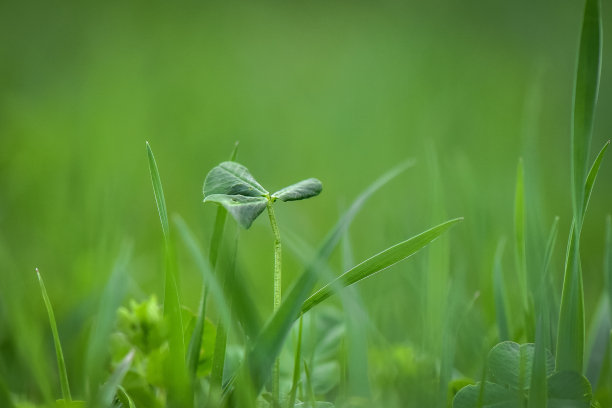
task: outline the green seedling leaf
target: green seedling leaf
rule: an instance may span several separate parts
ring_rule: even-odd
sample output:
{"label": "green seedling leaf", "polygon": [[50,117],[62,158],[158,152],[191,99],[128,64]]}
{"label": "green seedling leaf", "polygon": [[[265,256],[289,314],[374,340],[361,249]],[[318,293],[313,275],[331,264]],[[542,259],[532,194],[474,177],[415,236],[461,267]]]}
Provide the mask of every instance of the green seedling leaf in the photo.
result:
{"label": "green seedling leaf", "polygon": [[[256,394],[258,394],[270,375],[271,369],[294,322],[298,316],[303,303],[306,299],[316,283],[318,276],[317,272],[325,263],[359,210],[374,193],[392,179],[414,164],[407,160],[386,173],[369,186],[364,192],[360,194],[328,234],[318,251],[303,273],[296,281],[278,310],[266,324],[257,338],[247,356],[246,363],[240,370],[238,380],[242,389],[249,388]],[[233,385],[235,377],[233,377],[224,388],[226,399],[232,400],[234,389]]]}
{"label": "green seedling leaf", "polygon": [[[511,341],[507,341],[497,344],[489,353],[488,362],[492,381],[500,385],[506,386],[516,390],[524,390],[529,388],[531,381],[531,376],[533,364],[535,347],[533,343],[529,343],[521,345]],[[546,373],[549,374],[554,370],[554,359],[550,353],[546,353]]]}
{"label": "green seedling leaf", "polygon": [[239,195],[249,197],[264,197],[269,195],[268,191],[256,181],[245,166],[233,161],[226,161],[213,168],[208,174],[204,182],[203,191],[205,197],[216,194],[231,195]]}
{"label": "green seedling leaf", "polygon": [[107,382],[102,387],[93,405],[95,407],[103,408],[111,405],[119,387],[131,366],[135,354],[135,350],[131,350],[124,358],[117,367]]}
{"label": "green seedling leaf", "polygon": [[64,357],[62,349],[52,306],[46,290],[44,282],[37,267],[36,271],[43,299],[47,311],[53,337],[57,361],[63,400],[69,403],[72,401]]}
{"label": "green seedling leaf", "polygon": [[458,392],[453,401],[453,408],[524,408],[524,401],[520,394],[501,385],[489,382],[485,382],[483,387],[481,384],[469,385],[463,388]]}
{"label": "green seedling leaf", "polygon": [[301,310],[302,314],[306,312],[341,289],[373,275],[404,259],[409,257],[430,243],[456,223],[462,221],[464,218],[458,218],[446,222],[405,241],[395,245],[365,261],[353,268],[322,288],[306,300],[303,305]]}
{"label": "green seedling leaf", "polygon": [[591,405],[592,393],[591,386],[586,378],[577,372],[569,371],[562,371],[551,375],[548,379],[548,408],[589,408]]}
{"label": "green seedling leaf", "polygon": [[281,200],[285,202],[306,199],[318,195],[322,190],[322,184],[317,178],[309,178],[284,188],[276,192],[272,196],[273,198]]}
{"label": "green seedling leaf", "polygon": [[203,202],[214,202],[222,205],[244,229],[249,229],[252,223],[266,208],[268,201],[267,197],[254,197],[239,195],[234,195],[214,194],[205,197]]}

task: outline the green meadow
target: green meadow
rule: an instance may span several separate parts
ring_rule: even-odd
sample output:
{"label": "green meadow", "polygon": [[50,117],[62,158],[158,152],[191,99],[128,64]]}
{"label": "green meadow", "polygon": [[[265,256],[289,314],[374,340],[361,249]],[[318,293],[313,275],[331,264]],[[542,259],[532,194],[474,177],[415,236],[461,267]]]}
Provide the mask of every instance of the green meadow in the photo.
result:
{"label": "green meadow", "polygon": [[482,0],[415,2],[149,2],[61,3],[0,1],[0,407],[177,408],[366,408],[612,408],[612,159],[607,151],[612,133],[612,58],[607,46],[612,30],[612,7],[600,0],[488,2]]}

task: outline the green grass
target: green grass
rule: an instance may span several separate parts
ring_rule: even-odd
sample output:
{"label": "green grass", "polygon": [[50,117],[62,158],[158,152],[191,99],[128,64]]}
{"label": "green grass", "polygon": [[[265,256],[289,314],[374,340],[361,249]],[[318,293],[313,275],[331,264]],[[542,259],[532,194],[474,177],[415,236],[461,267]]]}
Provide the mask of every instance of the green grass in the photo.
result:
{"label": "green grass", "polygon": [[[65,15],[43,8],[30,17],[47,29],[21,33],[19,5],[0,5],[4,45],[23,34],[22,46],[0,48],[0,56],[20,55],[25,63],[16,70],[17,58],[3,58],[0,131],[12,137],[0,140],[0,188],[0,406],[13,408],[74,407],[363,408],[367,407],[504,408],[612,407],[612,232],[610,180],[607,81],[600,81],[605,8],[596,0],[552,10],[546,5],[519,3],[485,6],[475,0],[437,12],[433,30],[429,4],[333,5],[210,5],[206,9],[151,5],[146,14],[135,8],[128,25],[121,10],[100,6],[100,22],[94,23],[83,4]],[[41,63],[41,37],[70,48],[100,42],[77,61],[67,52]],[[552,42],[537,75],[513,52],[542,55],[534,38]],[[107,135],[90,146],[77,137],[59,145],[31,135],[84,134]],[[53,69],[64,57],[74,63],[68,80],[58,81]],[[101,106],[97,94],[114,114],[93,123],[83,118]],[[106,95],[108,78],[115,78],[131,97]],[[78,105],[71,92],[58,102],[56,96],[72,83],[82,89]],[[80,15],[85,35],[65,36]],[[228,140],[242,139],[240,165],[235,144],[227,162]],[[116,42],[130,49],[118,63],[113,57]],[[502,31],[519,21],[532,32]],[[416,133],[428,139],[423,149],[412,142]],[[25,273],[35,261],[45,273]],[[155,152],[147,141],[144,155],[142,140],[150,132]],[[520,141],[521,116],[529,128]],[[131,130],[136,134],[124,143],[117,142]],[[513,20],[523,9],[530,18]],[[573,58],[576,70],[563,70]],[[559,241],[568,234],[564,252]]]}

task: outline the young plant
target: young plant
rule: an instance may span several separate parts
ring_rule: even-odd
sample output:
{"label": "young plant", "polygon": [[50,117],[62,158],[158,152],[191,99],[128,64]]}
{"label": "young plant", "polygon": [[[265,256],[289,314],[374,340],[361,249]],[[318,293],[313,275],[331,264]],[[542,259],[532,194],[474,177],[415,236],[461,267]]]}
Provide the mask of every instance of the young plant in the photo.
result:
{"label": "young plant", "polygon": [[[280,233],[273,208],[273,204],[279,199],[283,201],[295,201],[317,196],[322,190],[322,184],[318,179],[310,178],[284,188],[271,194],[253,177],[245,166],[233,161],[226,161],[213,168],[206,177],[203,188],[204,202],[211,202],[221,204],[234,218],[238,224],[247,229],[251,226],[253,222],[263,211],[267,209],[274,237],[274,271],[273,280],[274,284],[273,301],[274,313],[280,308],[281,301],[282,257]],[[273,397],[275,401],[279,401],[279,364],[277,359],[275,365],[273,383]]]}

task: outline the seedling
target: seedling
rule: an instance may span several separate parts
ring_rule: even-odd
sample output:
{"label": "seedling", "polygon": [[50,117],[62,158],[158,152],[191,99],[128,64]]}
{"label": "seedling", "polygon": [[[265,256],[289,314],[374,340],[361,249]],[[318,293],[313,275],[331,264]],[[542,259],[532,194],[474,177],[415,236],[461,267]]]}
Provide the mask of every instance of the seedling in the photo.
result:
{"label": "seedling", "polygon": [[[300,200],[316,196],[322,191],[322,184],[318,179],[310,178],[291,185],[271,194],[253,177],[245,166],[233,161],[226,161],[213,168],[206,177],[203,188],[204,202],[212,202],[220,204],[233,216],[237,223],[246,229],[250,228],[253,222],[266,208],[274,236],[274,279],[273,305],[275,313],[281,305],[282,254],[280,233],[273,208],[273,204],[279,199],[286,202]],[[275,401],[279,401],[279,364],[277,359],[275,364],[273,384],[273,396]]]}

